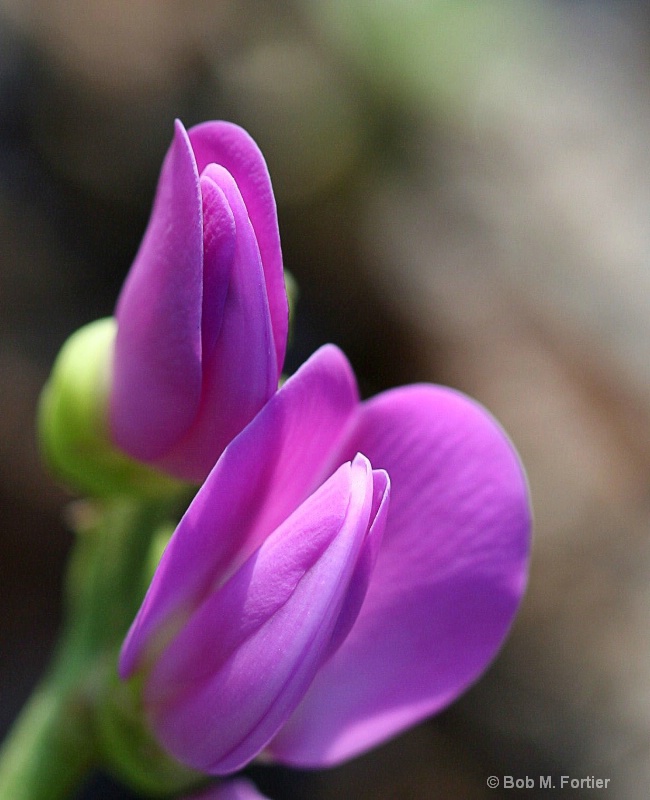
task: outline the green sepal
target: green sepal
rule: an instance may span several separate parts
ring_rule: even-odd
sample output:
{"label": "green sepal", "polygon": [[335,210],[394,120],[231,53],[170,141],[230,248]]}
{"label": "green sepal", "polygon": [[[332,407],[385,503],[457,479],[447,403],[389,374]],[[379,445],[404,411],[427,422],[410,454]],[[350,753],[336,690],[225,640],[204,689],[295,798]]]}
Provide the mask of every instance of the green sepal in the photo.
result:
{"label": "green sepal", "polygon": [[194,771],[176,761],[161,746],[150,731],[142,705],[142,678],[136,677],[122,683],[116,676],[108,689],[105,702],[100,705],[96,719],[98,736],[104,764],[121,780],[139,792],[156,797],[174,796],[199,789],[209,780],[205,774]]}
{"label": "green sepal", "polygon": [[68,339],[57,358],[50,377],[42,392],[38,417],[39,436],[45,460],[58,478],[76,491],[98,497],[123,494],[145,497],[162,497],[172,495],[184,489],[185,485],[129,457],[112,443],[109,436],[107,406],[110,387],[110,372],[116,328],[115,318],[105,318],[84,326]]}

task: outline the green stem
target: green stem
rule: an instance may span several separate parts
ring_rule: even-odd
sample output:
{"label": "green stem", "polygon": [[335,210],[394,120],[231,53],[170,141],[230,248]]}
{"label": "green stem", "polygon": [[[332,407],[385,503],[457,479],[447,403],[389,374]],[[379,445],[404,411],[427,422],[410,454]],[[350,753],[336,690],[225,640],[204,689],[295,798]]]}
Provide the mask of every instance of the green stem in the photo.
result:
{"label": "green stem", "polygon": [[178,516],[178,501],[156,503],[119,499],[99,506],[87,505],[80,516],[78,536],[69,566],[66,590],[66,626],[50,670],[15,723],[0,752],[0,798],[11,800],[65,800],[93,766],[113,760],[103,751],[96,718],[100,708],[115,690],[117,652],[142,599],[144,573],[153,536],[162,523]]}
{"label": "green stem", "polygon": [[80,782],[97,760],[88,707],[79,687],[64,686],[55,672],[37,689],[22,712],[5,742],[0,757],[0,797],[15,800],[64,800]]}

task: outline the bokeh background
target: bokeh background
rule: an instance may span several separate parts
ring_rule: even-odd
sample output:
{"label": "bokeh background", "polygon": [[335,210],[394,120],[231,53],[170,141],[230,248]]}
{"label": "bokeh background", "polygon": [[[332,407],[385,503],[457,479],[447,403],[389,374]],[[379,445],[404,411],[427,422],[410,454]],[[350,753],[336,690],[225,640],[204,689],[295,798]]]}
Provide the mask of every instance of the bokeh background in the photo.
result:
{"label": "bokeh background", "polygon": [[[518,792],[487,789],[487,775],[609,777],[608,799],[646,800],[650,779],[650,13],[645,3],[532,0],[320,0],[157,0],[0,0],[0,727],[4,733],[47,664],[61,620],[61,581],[71,538],[63,519],[69,497],[40,467],[33,423],[39,392],[64,338],[85,322],[110,313],[146,224],[161,159],[171,138],[174,116],[188,125],[210,118],[227,118],[248,127],[267,157],[277,196],[285,261],[301,291],[288,370],[327,340],[344,347],[357,371],[365,394],[418,379],[450,384],[480,399],[503,422],[527,465],[536,516],[536,538],[529,593],[511,637],[486,677],[448,711],[362,758],[329,772],[292,772],[273,767],[252,770],[260,786],[274,798],[413,800],[513,797]],[[108,776],[95,775],[78,798],[135,799]],[[528,799],[554,793],[526,790]]]}

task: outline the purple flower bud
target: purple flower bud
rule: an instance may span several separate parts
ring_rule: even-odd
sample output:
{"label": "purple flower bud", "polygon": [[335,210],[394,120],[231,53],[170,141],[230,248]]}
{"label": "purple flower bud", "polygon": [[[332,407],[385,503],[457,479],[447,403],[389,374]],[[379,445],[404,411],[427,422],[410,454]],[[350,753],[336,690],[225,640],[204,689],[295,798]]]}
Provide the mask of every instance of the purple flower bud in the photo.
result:
{"label": "purple flower bud", "polygon": [[121,677],[140,676],[143,684],[143,702],[150,726],[168,751],[187,766],[215,775],[235,772],[260,753],[293,766],[322,766],[338,763],[371,747],[446,706],[477,679],[498,650],[515,615],[525,587],[530,535],[530,512],[526,482],[517,455],[501,429],[479,405],[453,390],[426,385],[402,387],[360,404],[353,375],[344,355],[332,345],[319,350],[280,390],[223,453],[174,533],[121,652]]}
{"label": "purple flower bud", "polygon": [[259,149],[244,130],[227,122],[207,122],[186,131],[177,120],[174,139],[163,164],[150,221],[138,253],[123,288],[116,309],[118,326],[114,352],[109,410],[111,434],[116,444],[131,456],[187,481],[203,481],[228,442],[250,421],[277,388],[286,348],[288,313],[275,204],[267,168]]}

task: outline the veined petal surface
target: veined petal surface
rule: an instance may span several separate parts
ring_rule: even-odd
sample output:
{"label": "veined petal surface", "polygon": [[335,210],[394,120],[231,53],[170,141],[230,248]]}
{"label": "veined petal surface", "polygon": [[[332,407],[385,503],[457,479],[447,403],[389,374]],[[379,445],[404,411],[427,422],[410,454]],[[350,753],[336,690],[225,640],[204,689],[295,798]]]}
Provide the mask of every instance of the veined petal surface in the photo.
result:
{"label": "veined petal surface", "polygon": [[527,484],[515,451],[498,425],[480,406],[457,392],[433,386],[413,386],[389,391],[362,405],[339,455],[342,460],[358,450],[390,475],[392,491],[386,530],[369,589],[356,622],[340,648],[320,670],[303,701],[268,748],[269,754],[282,762],[298,766],[325,766],[340,762],[370,748],[447,705],[474,681],[495,655],[510,626],[524,591],[529,550],[530,518]]}

